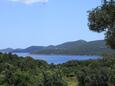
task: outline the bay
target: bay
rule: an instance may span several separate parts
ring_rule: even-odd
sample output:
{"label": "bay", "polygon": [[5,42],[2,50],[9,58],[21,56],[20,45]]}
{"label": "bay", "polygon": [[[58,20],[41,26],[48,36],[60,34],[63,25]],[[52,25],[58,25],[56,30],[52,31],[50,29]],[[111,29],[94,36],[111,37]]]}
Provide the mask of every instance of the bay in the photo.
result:
{"label": "bay", "polygon": [[82,55],[84,56],[80,55],[45,55],[37,54],[23,53],[13,53],[19,56],[23,56],[24,57],[29,56],[35,59],[45,60],[46,61],[50,64],[52,63],[57,64],[61,64],[68,61],[73,60],[95,60],[100,58],[100,56],[94,56]]}

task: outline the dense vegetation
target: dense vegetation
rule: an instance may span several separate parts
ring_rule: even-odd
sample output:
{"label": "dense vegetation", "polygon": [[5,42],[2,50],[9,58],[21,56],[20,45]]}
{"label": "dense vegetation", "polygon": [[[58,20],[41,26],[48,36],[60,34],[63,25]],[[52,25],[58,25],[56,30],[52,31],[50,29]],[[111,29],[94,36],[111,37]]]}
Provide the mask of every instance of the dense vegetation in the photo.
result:
{"label": "dense vegetation", "polygon": [[107,54],[111,54],[109,55],[115,54],[115,51],[107,47],[104,41],[103,40],[93,41],[87,42],[83,40],[78,40],[80,41],[69,42],[56,46],[52,46],[52,47],[37,51],[36,51],[32,53],[39,54],[62,54],[69,55],[67,54],[72,55],[101,55],[106,53]]}
{"label": "dense vegetation", "polygon": [[[0,53],[0,86],[115,86],[115,56],[111,55],[108,56],[106,55],[101,58],[96,60],[78,61],[69,61],[65,63],[56,65],[52,64],[48,64],[48,63],[42,60],[35,60],[30,57],[19,57],[16,55],[12,55],[11,53],[7,54],[4,54]],[[105,31],[106,35],[105,39],[106,39],[108,46],[109,44],[111,48],[115,49],[115,3],[111,0],[108,1],[104,0],[106,2],[101,6],[96,8],[89,12],[89,24],[90,30],[97,31],[95,32],[100,32]],[[68,42],[67,44],[60,45],[58,46],[59,48],[64,46],[67,45],[66,49],[67,48],[73,46],[74,46],[74,44],[70,46]],[[90,43],[90,46],[87,46],[80,52],[85,53],[83,50],[88,50],[87,47],[90,48],[92,43]],[[90,53],[94,50],[96,53],[95,49],[95,47],[98,51],[97,46],[92,46]],[[101,48],[103,52],[105,50],[108,48],[103,48],[102,46],[98,49],[101,50]],[[84,44],[86,43],[83,41],[81,42],[80,40],[80,44]],[[50,50],[53,47],[55,46],[50,46]],[[76,50],[74,48],[69,51]],[[51,52],[55,52],[53,48]],[[83,48],[80,45],[79,46],[79,48]]]}
{"label": "dense vegetation", "polygon": [[17,55],[13,55],[10,53],[8,54],[0,54],[0,86],[67,86],[67,82],[66,84],[64,77],[62,77],[62,75],[60,71],[56,69],[54,71],[51,67],[50,69],[50,65],[48,65],[45,61],[39,60],[35,60],[30,57],[22,58],[24,57],[18,57]]}
{"label": "dense vegetation", "polygon": [[107,47],[104,40],[91,41],[89,42],[82,40],[77,40],[79,41],[68,42],[55,46],[51,45],[53,46],[42,47],[44,46],[33,46],[23,49],[12,49],[8,48],[0,51],[5,52],[20,52],[25,53],[23,52],[38,54],[57,54],[72,55],[101,55],[106,53],[107,54],[111,54],[109,55],[115,54],[115,50],[113,50]]}
{"label": "dense vegetation", "polygon": [[[35,60],[30,57],[19,57],[16,55],[12,55],[11,53],[7,54],[4,54],[0,53],[0,86],[111,86],[115,86],[115,58],[111,56],[112,57],[105,56],[102,59],[98,60],[79,61],[71,61],[61,64],[56,65],[52,64],[47,64],[47,62],[40,60]],[[78,82],[78,85],[77,84]]]}
{"label": "dense vegetation", "polygon": [[103,0],[104,2],[103,4],[90,11],[89,12],[89,19],[88,17],[89,23],[89,29],[96,32],[105,32],[105,38],[107,45],[108,45],[112,48],[115,49],[115,0]]}
{"label": "dense vegetation", "polygon": [[[74,73],[75,73],[76,76],[78,81],[78,86],[115,86],[115,58],[113,57],[107,58],[109,57],[106,57],[101,60],[93,61],[89,61],[75,62],[77,61],[70,62],[68,63],[70,70]],[[73,72],[72,70],[73,68]]]}

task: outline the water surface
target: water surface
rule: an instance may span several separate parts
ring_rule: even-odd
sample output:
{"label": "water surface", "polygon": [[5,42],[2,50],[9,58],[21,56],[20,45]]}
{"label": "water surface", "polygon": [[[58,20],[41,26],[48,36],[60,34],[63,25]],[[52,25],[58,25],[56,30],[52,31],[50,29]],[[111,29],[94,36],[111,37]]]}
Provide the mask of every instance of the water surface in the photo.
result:
{"label": "water surface", "polygon": [[28,56],[30,56],[35,59],[39,59],[47,61],[49,64],[52,63],[56,64],[60,64],[71,60],[89,60],[90,59],[95,60],[101,58],[98,56],[92,56],[82,55],[84,56],[80,55],[42,55],[36,54],[22,53],[14,53],[17,54],[19,56],[25,56],[23,57]]}

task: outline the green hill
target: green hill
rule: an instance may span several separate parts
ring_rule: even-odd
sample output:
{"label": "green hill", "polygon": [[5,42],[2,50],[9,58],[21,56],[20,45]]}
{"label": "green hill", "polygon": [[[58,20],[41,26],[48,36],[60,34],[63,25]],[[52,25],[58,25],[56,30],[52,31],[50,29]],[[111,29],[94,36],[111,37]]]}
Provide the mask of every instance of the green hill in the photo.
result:
{"label": "green hill", "polygon": [[41,54],[58,54],[73,55],[99,55],[104,54],[108,54],[112,55],[110,54],[115,54],[115,50],[113,50],[106,46],[105,41],[103,40],[92,41],[88,42],[83,40],[79,40],[77,41],[69,42],[65,42],[65,43],[54,46],[55,45],[45,46],[31,46],[24,49],[19,49],[21,48],[17,49],[8,48],[6,49],[0,50],[0,52],[11,52],[26,53]]}
{"label": "green hill", "polygon": [[104,41],[102,40],[93,41],[87,42],[83,40],[78,40],[80,41],[68,42],[55,46],[50,47],[52,48],[47,48],[37,51],[32,52],[32,53],[37,54],[63,54],[78,55],[94,55],[109,54],[115,54],[115,51],[107,47]]}

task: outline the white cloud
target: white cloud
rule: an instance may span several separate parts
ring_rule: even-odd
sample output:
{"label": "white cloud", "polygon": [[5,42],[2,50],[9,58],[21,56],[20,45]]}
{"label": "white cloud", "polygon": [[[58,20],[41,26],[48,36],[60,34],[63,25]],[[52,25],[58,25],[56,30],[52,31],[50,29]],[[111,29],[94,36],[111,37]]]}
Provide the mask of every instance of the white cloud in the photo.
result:
{"label": "white cloud", "polygon": [[10,0],[8,1],[19,2],[26,4],[30,4],[37,3],[47,3],[49,1],[47,0]]}

